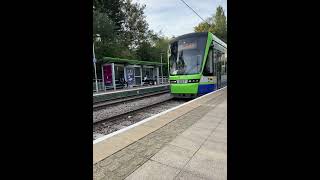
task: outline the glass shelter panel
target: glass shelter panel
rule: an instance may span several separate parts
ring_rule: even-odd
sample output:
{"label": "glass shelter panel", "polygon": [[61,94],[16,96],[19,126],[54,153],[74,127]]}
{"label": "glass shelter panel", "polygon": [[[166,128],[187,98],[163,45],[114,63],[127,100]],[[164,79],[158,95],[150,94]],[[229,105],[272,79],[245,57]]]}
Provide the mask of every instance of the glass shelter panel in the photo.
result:
{"label": "glass shelter panel", "polygon": [[136,67],[133,69],[135,69],[134,73],[135,71],[134,77],[135,75],[135,85],[141,85],[141,76],[140,67]]}
{"label": "glass shelter panel", "polygon": [[117,87],[123,87],[125,85],[124,72],[124,67],[120,65],[115,65],[115,82]]}

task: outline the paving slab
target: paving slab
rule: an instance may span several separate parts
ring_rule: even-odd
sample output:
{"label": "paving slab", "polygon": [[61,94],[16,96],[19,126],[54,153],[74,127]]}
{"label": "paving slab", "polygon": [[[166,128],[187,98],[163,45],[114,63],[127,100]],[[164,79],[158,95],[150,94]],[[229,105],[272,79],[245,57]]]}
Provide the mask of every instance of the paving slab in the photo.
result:
{"label": "paving slab", "polygon": [[183,136],[193,138],[197,138],[202,139],[206,138],[211,134],[212,130],[210,129],[201,128],[192,126],[189,128],[181,134]]}
{"label": "paving slab", "polygon": [[171,145],[168,145],[161,150],[154,156],[150,159],[172,167],[180,168],[180,169],[184,167],[191,157],[193,156],[194,152],[190,150],[186,149]]}
{"label": "paving slab", "polygon": [[127,177],[126,180],[167,180],[174,179],[175,176],[179,173],[179,169],[178,169],[164,165],[154,161],[149,160],[149,161],[144,164],[136,171]]}
{"label": "paving slab", "polygon": [[201,152],[203,153],[196,153],[183,170],[188,171],[194,174],[204,178],[217,180],[216,179],[226,180],[227,174],[227,170],[226,172],[227,167],[226,154],[225,157],[222,153],[218,153],[214,154],[211,151],[210,153],[206,152]]}
{"label": "paving slab", "polygon": [[182,172],[181,171],[175,179],[176,180],[210,180],[212,179],[208,179],[198,176],[199,175],[195,175],[189,172],[185,171]]}
{"label": "paving slab", "polygon": [[179,136],[169,143],[169,144],[173,145],[186,149],[193,151],[195,151],[200,148],[201,144],[206,140],[204,138],[200,139],[202,138],[195,139],[191,137],[188,137],[188,138],[181,135]]}

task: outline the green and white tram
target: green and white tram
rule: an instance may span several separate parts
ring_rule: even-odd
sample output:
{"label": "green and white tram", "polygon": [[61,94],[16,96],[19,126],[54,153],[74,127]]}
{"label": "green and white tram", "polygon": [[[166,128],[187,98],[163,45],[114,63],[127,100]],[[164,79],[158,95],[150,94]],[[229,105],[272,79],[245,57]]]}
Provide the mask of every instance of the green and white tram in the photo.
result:
{"label": "green and white tram", "polygon": [[225,43],[210,32],[203,32],[199,33],[192,33],[180,36],[172,40],[169,45],[168,60],[170,86],[171,92],[175,97],[182,97],[193,98],[219,89],[227,85],[227,44]]}

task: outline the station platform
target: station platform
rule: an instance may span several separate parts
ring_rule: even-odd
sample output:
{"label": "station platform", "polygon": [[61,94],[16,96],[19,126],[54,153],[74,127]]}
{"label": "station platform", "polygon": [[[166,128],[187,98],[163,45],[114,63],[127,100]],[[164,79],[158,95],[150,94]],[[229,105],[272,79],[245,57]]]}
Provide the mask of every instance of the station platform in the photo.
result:
{"label": "station platform", "polygon": [[203,96],[144,120],[138,123],[98,139],[93,142],[93,179],[97,180],[106,179],[146,180],[163,179],[167,180],[174,179],[227,179],[227,87]]}
{"label": "station platform", "polygon": [[123,98],[131,96],[141,95],[151,93],[167,90],[171,89],[170,88],[170,84],[163,84],[159,85],[143,86],[139,87],[127,88],[115,90],[109,90],[105,92],[103,91],[104,92],[93,93],[93,103],[97,103],[101,101],[116,99]]}

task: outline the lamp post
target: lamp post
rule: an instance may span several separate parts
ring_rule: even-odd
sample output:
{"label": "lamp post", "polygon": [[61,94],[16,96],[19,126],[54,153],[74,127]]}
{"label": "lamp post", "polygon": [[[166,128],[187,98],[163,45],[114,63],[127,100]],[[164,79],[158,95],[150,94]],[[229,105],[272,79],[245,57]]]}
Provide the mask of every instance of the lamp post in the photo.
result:
{"label": "lamp post", "polygon": [[163,52],[159,53],[161,54],[161,84],[163,84],[163,76],[162,63],[162,54],[165,54]]}
{"label": "lamp post", "polygon": [[94,65],[95,77],[96,91],[97,93],[98,91],[98,83],[97,78],[96,65],[96,61],[94,49],[94,42],[93,45],[93,61]]}
{"label": "lamp post", "polygon": [[[97,77],[96,64],[95,51],[94,40],[93,42],[93,61],[94,65],[95,77],[96,91],[97,92],[99,92],[98,83]],[[95,40],[97,41],[101,41],[100,35],[99,34],[95,35],[97,36]]]}

